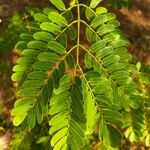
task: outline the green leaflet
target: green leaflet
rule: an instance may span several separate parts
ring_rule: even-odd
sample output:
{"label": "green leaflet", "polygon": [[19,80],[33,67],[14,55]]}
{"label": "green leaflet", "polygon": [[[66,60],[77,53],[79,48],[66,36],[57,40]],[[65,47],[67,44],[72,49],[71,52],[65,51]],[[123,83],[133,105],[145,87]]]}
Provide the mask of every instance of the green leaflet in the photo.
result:
{"label": "green leaflet", "polygon": [[56,90],[59,86],[60,78],[60,74],[58,69],[55,69],[53,72],[53,83],[55,89],[56,87]]}
{"label": "green leaflet", "polygon": [[50,7],[46,7],[43,9],[43,13],[47,15],[51,12],[57,12],[57,10]]}
{"label": "green leaflet", "polygon": [[35,58],[33,57],[37,56],[38,52],[37,50],[31,49],[25,49],[22,53],[22,55],[32,58],[32,57]]}
{"label": "green leaflet", "polygon": [[67,54],[66,61],[67,63],[70,68],[74,68],[75,64],[74,58],[70,53],[68,56]]}
{"label": "green leaflet", "polygon": [[95,8],[102,0],[91,0],[90,6],[91,8]]}
{"label": "green leaflet", "polygon": [[27,80],[29,81],[25,81],[22,86],[24,88],[29,88],[30,87],[38,89],[42,87],[44,85],[44,81],[38,80]]}
{"label": "green leaflet", "polygon": [[64,46],[59,43],[55,41],[51,41],[48,43],[48,47],[50,50],[54,50],[53,51],[58,53],[61,54],[66,54],[66,50]]}
{"label": "green leaflet", "polygon": [[37,95],[38,89],[34,89],[34,85],[33,87],[29,87],[21,89],[18,91],[18,96],[23,97],[27,95],[30,97],[33,97]]}
{"label": "green leaflet", "polygon": [[119,28],[120,24],[117,20],[112,20],[107,23],[110,24],[117,28],[118,26]]}
{"label": "green leaflet", "polygon": [[85,53],[84,62],[87,68],[92,68],[93,60],[94,59],[90,56],[92,55],[86,54]]}
{"label": "green leaflet", "polygon": [[114,48],[116,48],[124,46],[128,46],[129,44],[130,43],[126,40],[118,39],[118,40],[111,42],[112,43],[108,44]]}
{"label": "green leaflet", "polygon": [[32,36],[32,34],[26,33],[22,33],[20,36],[21,39],[24,40],[28,40],[26,41],[30,40],[29,41],[33,39]]}
{"label": "green leaflet", "polygon": [[86,8],[85,13],[86,17],[89,21],[94,17],[94,13],[93,12],[90,8]]}
{"label": "green leaflet", "polygon": [[18,116],[14,117],[13,122],[14,126],[18,126],[19,125],[23,122],[27,115],[28,114],[24,112],[23,115],[16,115]]}
{"label": "green leaflet", "polygon": [[40,49],[47,48],[47,44],[41,41],[32,41],[28,43],[27,46],[28,48],[35,49]]}
{"label": "green leaflet", "polygon": [[119,33],[115,33],[115,31],[110,33],[109,33],[105,35],[104,34],[103,40],[107,42],[112,42],[112,41],[120,39],[121,37]]}
{"label": "green leaflet", "polygon": [[47,22],[43,22],[45,23],[40,24],[40,28],[45,31],[49,31],[50,33],[54,34],[54,35],[59,33],[60,31],[61,33],[60,27],[57,25],[53,23]]}
{"label": "green leaflet", "polygon": [[[11,115],[16,116],[14,115],[19,115],[19,116],[23,114],[23,113],[28,111],[28,110],[33,106],[27,103],[26,102],[23,106],[23,104],[19,106],[15,107],[16,108],[12,110]],[[32,102],[31,104],[33,104]]]}
{"label": "green leaflet", "polygon": [[[106,57],[104,57],[102,61],[103,61],[102,65],[105,67],[106,67],[112,64],[117,63],[118,63],[118,62],[120,59],[121,58],[117,55],[109,55]],[[101,60],[101,59],[99,56],[98,58]]]}
{"label": "green leaflet", "polygon": [[107,13],[107,9],[104,7],[98,7],[96,10],[96,14],[98,15]]}
{"label": "green leaflet", "polygon": [[107,22],[116,18],[115,14],[111,13],[107,13],[105,14],[101,14],[97,16],[92,20],[91,25],[93,28],[96,28],[100,26],[101,25],[102,25]]}
{"label": "green leaflet", "polygon": [[59,10],[64,11],[66,9],[64,4],[62,0],[50,0],[52,4],[58,8]]}
{"label": "green leaflet", "polygon": [[23,75],[24,75],[24,72],[16,72],[18,73],[14,73],[11,78],[13,81],[20,81],[21,80]]}
{"label": "green leaflet", "polygon": [[13,67],[13,71],[17,72],[21,71],[22,72],[28,69],[28,65],[24,64],[26,65],[17,65]]}
{"label": "green leaflet", "polygon": [[34,35],[33,33],[33,38],[37,40],[40,40],[45,42],[49,42],[49,41],[54,39],[52,34],[51,34],[47,32],[42,31],[38,32],[37,31]]}
{"label": "green leaflet", "polygon": [[89,50],[92,52],[96,52],[101,49],[105,47],[106,46],[106,42],[104,40],[100,40],[98,41],[91,46]]}
{"label": "green leaflet", "polygon": [[67,25],[67,21],[66,20],[63,16],[59,15],[59,13],[55,12],[50,12],[48,16],[51,21],[55,23],[61,27],[63,27]]}
{"label": "green leaflet", "polygon": [[29,79],[38,79],[43,80],[47,78],[48,74],[44,73],[46,72],[38,71],[34,71],[28,74],[28,76]]}
{"label": "green leaflet", "polygon": [[88,26],[86,29],[86,34],[85,32],[86,36],[86,37],[88,41],[93,43],[101,39],[100,38],[100,37],[93,32],[95,31],[92,31]]}
{"label": "green leaflet", "polygon": [[105,24],[107,25],[103,25],[98,28],[97,32],[99,35],[103,35],[107,33],[111,32],[115,30],[115,26],[111,24]]}
{"label": "green leaflet", "polygon": [[67,47],[68,42],[67,44],[68,41],[67,38],[67,34],[64,33],[63,32],[59,38],[59,43],[65,47],[66,49]]}
{"label": "green leaflet", "polygon": [[27,26],[27,29],[32,32],[36,32],[40,31],[39,24],[38,24],[34,22],[29,22]]}
{"label": "green leaflet", "polygon": [[18,59],[17,62],[19,64],[27,64],[28,65],[34,62],[35,61],[34,56],[32,60],[31,58],[33,57],[22,57]]}
{"label": "green leaflet", "polygon": [[38,13],[34,15],[35,20],[36,20],[40,22],[45,22],[49,21],[48,17],[42,13]]}
{"label": "green leaflet", "polygon": [[73,18],[73,14],[72,11],[68,11],[70,10],[66,11],[63,15],[66,19],[69,23]]}
{"label": "green leaflet", "polygon": [[50,137],[48,136],[43,136],[39,139],[37,139],[39,140],[35,142],[38,144],[44,143],[48,142],[48,141]]}
{"label": "green leaflet", "polygon": [[129,54],[128,53],[126,48],[124,47],[118,47],[120,48],[116,48],[114,52],[114,54],[116,54],[120,56],[120,61],[124,63],[129,61],[130,59],[131,61],[132,56]]}
{"label": "green leaflet", "polygon": [[[108,46],[107,47],[100,49],[97,53],[97,57],[101,59],[113,53],[113,48]],[[105,63],[105,62],[104,61],[104,63]]]}
{"label": "green leaflet", "polygon": [[124,64],[120,63],[116,63],[114,64],[113,64],[107,67],[107,70],[109,73],[110,74],[115,71],[124,69],[125,68]]}
{"label": "green leaflet", "polygon": [[58,67],[59,76],[60,78],[64,76],[66,69],[66,67],[64,61],[61,61]]}
{"label": "green leaflet", "polygon": [[26,48],[27,42],[25,41],[21,41],[17,43],[15,47],[16,49],[21,50],[27,49]]}
{"label": "green leaflet", "polygon": [[44,52],[42,53],[40,53],[38,57],[39,60],[42,61],[52,62],[56,62],[56,61],[60,60],[60,57],[54,53]]}
{"label": "green leaflet", "polygon": [[15,104],[14,106],[17,107],[18,106],[25,105],[29,105],[33,104],[34,100],[27,98],[20,98],[22,99],[18,99]]}
{"label": "green leaflet", "polygon": [[67,33],[68,31],[68,36],[69,36],[71,40],[75,40],[77,36],[77,33],[74,27],[72,26],[68,28]]}
{"label": "green leaflet", "polygon": [[52,63],[50,62],[44,61],[40,61],[38,62],[37,62],[33,64],[33,68],[36,70],[43,70],[47,71],[52,69]]}

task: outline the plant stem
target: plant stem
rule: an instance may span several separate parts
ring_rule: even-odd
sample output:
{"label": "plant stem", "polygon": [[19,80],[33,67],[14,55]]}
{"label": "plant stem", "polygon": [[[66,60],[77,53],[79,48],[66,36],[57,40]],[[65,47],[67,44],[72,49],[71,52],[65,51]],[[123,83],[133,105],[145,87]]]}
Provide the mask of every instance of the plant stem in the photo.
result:
{"label": "plant stem", "polygon": [[79,56],[80,42],[80,7],[79,2],[80,1],[76,0],[77,4],[77,15],[78,19],[77,17],[78,22],[76,23],[78,23],[77,28],[78,32],[77,36],[78,34],[77,39],[77,51],[76,60],[77,58],[76,62],[77,60],[77,65],[79,65]]}

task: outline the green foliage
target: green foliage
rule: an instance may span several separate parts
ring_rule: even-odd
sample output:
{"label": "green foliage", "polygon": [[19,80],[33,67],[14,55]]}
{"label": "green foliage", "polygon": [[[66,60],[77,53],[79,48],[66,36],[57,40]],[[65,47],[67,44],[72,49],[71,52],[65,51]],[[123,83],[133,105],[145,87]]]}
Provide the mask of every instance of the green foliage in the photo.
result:
{"label": "green foliage", "polygon": [[83,105],[82,98],[82,94],[80,88],[80,86],[76,83],[70,86],[71,78],[67,75],[65,75],[65,76],[61,78],[59,88],[55,90],[50,102],[51,107],[49,113],[52,118],[49,123],[51,127],[49,133],[53,136],[51,140],[51,144],[54,148],[54,150],[63,149],[67,149],[69,148],[73,150],[79,149],[83,147],[84,145],[84,138],[85,122]]}
{"label": "green foliage", "polygon": [[23,22],[20,16],[21,15],[15,14],[14,14],[10,20],[10,22],[5,31],[1,36],[0,39],[0,53],[5,54],[11,51],[15,46],[16,42],[18,42],[20,38],[19,39],[20,33],[25,32],[25,27]]}
{"label": "green foliage", "polygon": [[[18,141],[16,145],[26,142],[26,139],[30,141],[29,147],[32,147],[33,143],[29,138],[33,138],[31,134],[36,135],[32,130],[37,130],[38,126],[43,126],[44,123],[49,123],[49,126],[46,124],[46,133],[48,133],[47,126],[49,129],[49,135],[43,135],[43,139],[38,139],[36,144],[47,142],[50,138],[50,143],[54,150],[75,150],[84,149],[90,142],[89,137],[95,134],[100,142],[103,142],[104,146],[112,149],[121,146],[123,137],[122,130],[126,129],[126,136],[132,141],[136,141],[143,137],[142,132],[144,126],[147,131],[149,122],[148,119],[148,113],[145,113],[145,118],[143,122],[143,110],[147,105],[143,102],[142,95],[132,77],[132,73],[129,68],[131,57],[126,50],[130,43],[119,28],[119,23],[116,19],[116,15],[107,11],[105,7],[97,7],[100,1],[92,0],[89,6],[76,0],[68,9],[62,0],[51,0],[51,2],[56,9],[45,9],[40,13],[34,15],[34,21],[27,26],[29,32],[21,35],[21,40],[15,47],[21,51],[21,55],[13,69],[14,73],[11,80],[19,81],[19,85],[18,98],[11,113],[13,117],[13,125],[18,127],[27,138]],[[84,16],[80,14],[84,12]]]}
{"label": "green foliage", "polygon": [[125,134],[126,138],[128,138],[130,142],[135,142],[144,141],[147,147],[149,147],[150,143],[149,132],[149,114],[150,116],[149,107],[149,97],[150,87],[149,89],[150,78],[149,73],[150,75],[149,66],[141,65],[141,63],[139,62],[133,67],[132,65],[131,70],[134,72],[132,76],[133,76],[134,79],[138,86],[138,88],[141,94],[141,100],[139,101],[139,105],[138,109],[132,111],[123,115],[125,115],[125,127],[126,129]]}
{"label": "green foliage", "polygon": [[142,139],[145,141],[146,146],[150,147],[150,116],[149,118],[150,114],[150,66],[148,65],[144,65],[140,63],[137,63],[137,69],[138,79],[141,91],[142,91],[143,103],[143,117],[144,123],[143,132],[142,136],[143,135]]}
{"label": "green foliage", "polygon": [[112,6],[114,6],[116,8],[121,8],[127,6],[127,7],[131,7],[132,5],[132,0],[108,0],[111,2]]}

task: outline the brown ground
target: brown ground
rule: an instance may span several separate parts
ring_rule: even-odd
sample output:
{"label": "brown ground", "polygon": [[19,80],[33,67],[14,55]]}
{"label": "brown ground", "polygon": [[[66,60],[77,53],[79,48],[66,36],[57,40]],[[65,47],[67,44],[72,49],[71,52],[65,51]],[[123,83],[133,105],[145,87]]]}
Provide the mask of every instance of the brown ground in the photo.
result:
{"label": "brown ground", "polygon": [[133,0],[133,5],[132,9],[129,10],[125,8],[119,10],[119,17],[118,17],[122,25],[122,27],[126,33],[128,38],[129,38],[132,43],[131,48],[131,52],[138,60],[146,62],[148,64],[150,64],[150,0]]}

